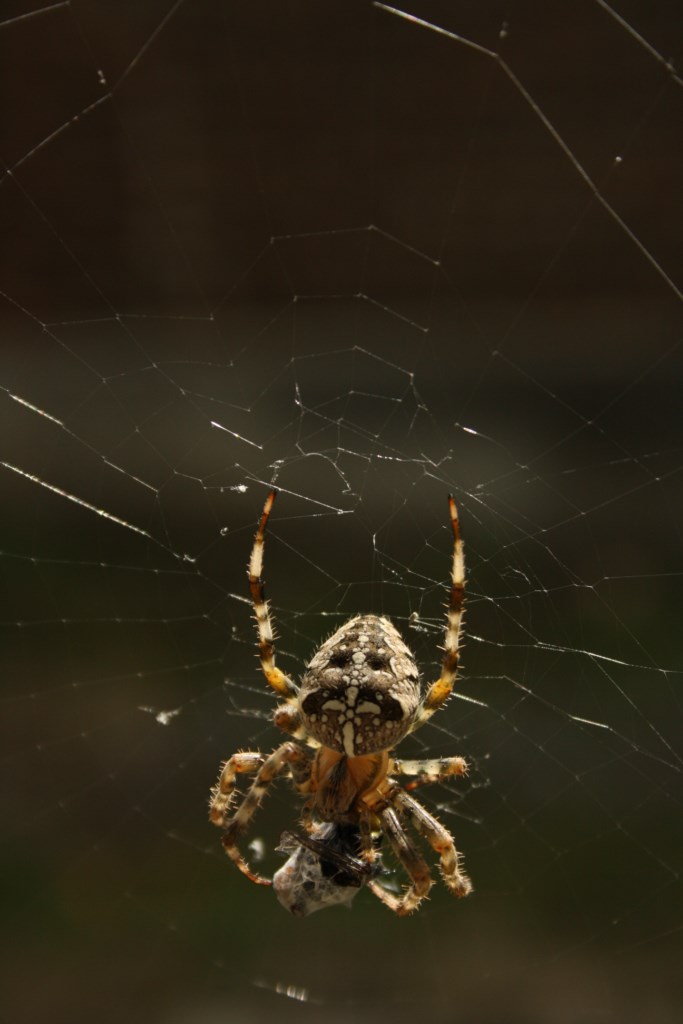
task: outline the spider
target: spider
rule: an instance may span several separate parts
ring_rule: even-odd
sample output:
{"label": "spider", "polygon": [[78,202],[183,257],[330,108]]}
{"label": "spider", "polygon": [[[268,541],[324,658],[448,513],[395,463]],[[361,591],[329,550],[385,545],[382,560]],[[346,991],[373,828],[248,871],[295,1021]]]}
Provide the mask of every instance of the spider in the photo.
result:
{"label": "spider", "polygon": [[[324,861],[328,822],[335,827],[338,841],[345,826],[357,831],[360,861],[368,866],[368,873],[357,880],[400,917],[412,913],[428,894],[433,882],[428,865],[406,827],[409,822],[439,856],[442,879],[453,896],[464,897],[473,889],[449,831],[410,794],[418,785],[437,782],[468,772],[466,761],[459,756],[424,760],[404,760],[394,756],[393,747],[429,720],[447,701],[457,677],[465,582],[463,549],[455,500],[448,498],[453,537],[453,560],[441,676],[422,697],[416,660],[389,619],[378,615],[355,615],[325,641],[310,660],[299,686],[276,666],[273,628],[262,576],[266,528],[277,493],[274,488],[268,495],[258,524],[248,568],[249,585],[257,624],[260,663],[267,682],[284,701],[275,709],[274,722],[289,738],[268,755],[256,750],[236,752],[224,763],[210,800],[210,822],[223,829],[222,841],[226,854],[253,883],[271,886],[272,882],[251,870],[238,846],[272,781],[281,773],[290,777],[297,790],[307,798],[301,823],[313,840],[303,841],[302,849]],[[389,891],[377,878],[378,842],[383,833],[408,877],[408,884],[399,894]],[[256,776],[235,810],[231,809],[238,777],[242,773]],[[353,845],[347,838],[340,843],[348,862]],[[397,782],[400,775],[413,777],[405,786]],[[292,877],[303,879],[299,864]]]}

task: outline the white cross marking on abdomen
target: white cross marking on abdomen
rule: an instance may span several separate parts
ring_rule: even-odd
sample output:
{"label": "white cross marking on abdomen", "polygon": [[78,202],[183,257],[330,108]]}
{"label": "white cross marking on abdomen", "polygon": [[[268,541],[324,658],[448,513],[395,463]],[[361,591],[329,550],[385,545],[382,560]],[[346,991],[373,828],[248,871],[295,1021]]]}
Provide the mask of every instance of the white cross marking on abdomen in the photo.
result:
{"label": "white cross marking on abdomen", "polygon": [[356,703],[359,691],[359,687],[355,685],[350,685],[345,692],[345,702],[335,698],[326,701],[322,706],[323,711],[339,711],[339,722],[342,727],[342,739],[344,752],[349,756],[354,756],[355,750],[355,728],[363,726],[360,716],[364,714],[379,714],[380,710],[379,705],[371,701],[364,701],[356,707]]}

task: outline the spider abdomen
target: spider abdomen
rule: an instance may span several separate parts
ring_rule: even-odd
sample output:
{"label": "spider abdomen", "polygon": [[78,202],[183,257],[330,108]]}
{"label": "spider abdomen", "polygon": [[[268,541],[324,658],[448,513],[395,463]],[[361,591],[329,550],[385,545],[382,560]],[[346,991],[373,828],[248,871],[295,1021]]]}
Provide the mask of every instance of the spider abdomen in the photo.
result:
{"label": "spider abdomen", "polygon": [[389,618],[365,614],[350,619],[321,646],[311,660],[303,677],[299,697],[299,705],[306,730],[325,746],[351,757],[366,755],[391,748],[409,731],[420,703],[419,675],[414,657]]}

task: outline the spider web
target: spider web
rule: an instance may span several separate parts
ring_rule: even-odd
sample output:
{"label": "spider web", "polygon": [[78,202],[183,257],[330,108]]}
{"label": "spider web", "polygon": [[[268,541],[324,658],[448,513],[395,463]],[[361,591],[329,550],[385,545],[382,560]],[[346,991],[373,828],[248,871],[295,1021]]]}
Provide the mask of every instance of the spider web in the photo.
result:
{"label": "spider web", "polygon": [[[8,1019],[132,1021],[299,1020],[309,1002],[330,1019],[427,1016],[431,1020],[673,1020],[680,1009],[681,864],[681,325],[680,212],[681,144],[680,15],[671,3],[413,1],[401,9],[378,3],[60,2],[39,7],[18,0],[3,5],[2,348],[3,771],[7,782],[3,868],[10,950],[4,987]],[[451,549],[446,494],[457,496],[469,570],[464,667],[457,694],[402,750],[407,756],[462,754],[472,763],[469,778],[419,792],[457,839],[477,892],[456,905],[440,884],[417,916],[399,922],[365,891],[349,913],[332,909],[301,923],[227,865],[205,807],[220,762],[236,750],[273,748],[272,699],[259,672],[244,570],[263,499],[274,482],[281,491],[269,527],[265,571],[279,634],[278,664],[296,675],[324,637],[357,611],[389,614],[418,655],[426,681],[438,674]],[[296,824],[297,800],[281,783],[254,823],[252,856],[272,872],[279,832]]]}

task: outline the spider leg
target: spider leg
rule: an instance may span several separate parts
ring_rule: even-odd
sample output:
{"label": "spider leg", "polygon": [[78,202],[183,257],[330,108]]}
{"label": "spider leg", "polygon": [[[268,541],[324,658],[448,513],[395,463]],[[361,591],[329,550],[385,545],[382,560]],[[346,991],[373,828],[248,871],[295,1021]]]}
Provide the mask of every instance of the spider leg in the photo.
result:
{"label": "spider leg", "polygon": [[294,682],[275,665],[274,633],[268,603],[265,597],[265,585],[262,576],[266,527],[277,492],[273,488],[267,497],[256,533],[248,567],[249,586],[258,630],[258,640],[260,663],[266,679],[281,697],[292,700],[296,697],[297,688]]}
{"label": "spider leg", "polygon": [[411,731],[415,730],[425,723],[435,712],[441,708],[450,695],[457,677],[459,656],[465,586],[465,569],[463,543],[460,534],[458,514],[454,498],[449,496],[449,509],[454,541],[450,594],[447,616],[441,676],[428,690],[415,718]]}
{"label": "spider leg", "polygon": [[370,880],[367,885],[379,899],[399,916],[405,916],[413,912],[427,895],[433,883],[428,866],[413,842],[403,828],[399,818],[393,807],[388,806],[377,813],[386,834],[397,858],[409,877],[409,885],[399,896],[390,892],[376,880]]}
{"label": "spider leg", "polygon": [[361,851],[361,855],[363,859],[367,864],[372,865],[379,859],[380,854],[374,840],[373,829],[373,822],[367,814],[362,814],[359,818],[359,827]]}
{"label": "spider leg", "polygon": [[210,802],[209,818],[212,823],[218,826],[224,826],[226,814],[232,799],[236,783],[236,774],[241,773],[255,773],[262,766],[266,756],[258,752],[243,751],[235,754],[224,764],[218,781],[212,791]]}
{"label": "spider leg", "polygon": [[271,881],[253,872],[243,857],[237,845],[238,840],[242,837],[260,804],[271,782],[282,772],[289,767],[298,775],[302,772],[303,764],[310,762],[310,753],[297,744],[289,741],[283,744],[264,759],[251,786],[237,809],[225,826],[222,842],[226,853],[249,879],[257,884],[270,885]]}
{"label": "spider leg", "polygon": [[453,895],[460,897],[468,895],[472,890],[472,884],[468,876],[461,870],[460,857],[454,843],[453,838],[446,828],[434,817],[413,797],[398,786],[390,793],[389,798],[394,806],[409,816],[415,829],[425,838],[440,857],[440,868],[443,880]]}
{"label": "spider leg", "polygon": [[421,785],[441,782],[455,775],[463,775],[468,773],[468,765],[464,758],[456,756],[444,758],[411,760],[394,759],[394,770],[399,774],[418,777],[406,784],[404,788],[410,791]]}
{"label": "spider leg", "polygon": [[302,716],[300,711],[294,702],[288,702],[279,705],[275,710],[273,719],[276,726],[293,738],[306,742],[310,746],[318,748],[321,744],[308,734],[303,724]]}
{"label": "spider leg", "polygon": [[[366,866],[371,878],[376,878],[381,871],[382,861],[380,845],[381,835],[381,826],[376,814],[370,814],[366,812],[360,814],[358,819],[359,841],[360,848],[359,853],[361,862]],[[383,895],[386,890],[382,887],[382,894],[376,893],[384,903]]]}

